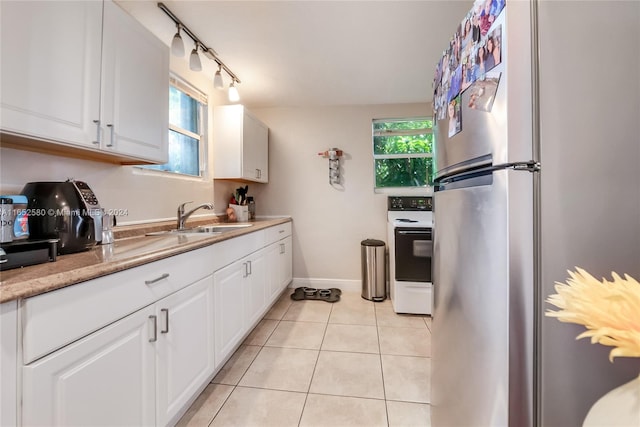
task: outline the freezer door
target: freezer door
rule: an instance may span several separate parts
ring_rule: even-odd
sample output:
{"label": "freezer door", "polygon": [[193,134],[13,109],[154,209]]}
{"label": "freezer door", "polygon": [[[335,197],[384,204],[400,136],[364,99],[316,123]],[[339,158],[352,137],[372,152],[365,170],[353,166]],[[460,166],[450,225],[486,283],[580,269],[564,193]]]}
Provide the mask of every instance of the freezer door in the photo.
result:
{"label": "freezer door", "polygon": [[523,275],[522,268],[514,275],[514,257],[531,257],[531,252],[514,256],[511,252],[525,240],[531,242],[530,235],[520,242],[518,235],[532,233],[530,224],[510,223],[510,216],[531,217],[531,212],[512,212],[515,200],[509,200],[509,180],[527,190],[527,197],[531,200],[532,172],[501,170],[458,183],[455,188],[436,192],[434,196],[434,249],[433,272],[434,300],[432,346],[432,425],[469,426],[509,425],[528,426],[531,421],[531,362],[524,359],[532,357],[533,334],[525,319],[533,312],[524,305],[532,303],[517,302],[513,299],[522,299],[521,289],[528,286],[531,294],[531,285],[516,276]]}

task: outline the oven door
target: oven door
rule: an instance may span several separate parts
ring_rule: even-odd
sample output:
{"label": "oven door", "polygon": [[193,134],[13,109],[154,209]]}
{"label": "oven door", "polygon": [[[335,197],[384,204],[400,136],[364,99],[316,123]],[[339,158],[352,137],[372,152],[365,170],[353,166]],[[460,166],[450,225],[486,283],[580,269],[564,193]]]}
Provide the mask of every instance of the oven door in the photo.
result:
{"label": "oven door", "polygon": [[395,280],[400,281],[423,282],[431,282],[431,264],[433,247],[432,234],[432,228],[406,227],[397,227],[395,230]]}

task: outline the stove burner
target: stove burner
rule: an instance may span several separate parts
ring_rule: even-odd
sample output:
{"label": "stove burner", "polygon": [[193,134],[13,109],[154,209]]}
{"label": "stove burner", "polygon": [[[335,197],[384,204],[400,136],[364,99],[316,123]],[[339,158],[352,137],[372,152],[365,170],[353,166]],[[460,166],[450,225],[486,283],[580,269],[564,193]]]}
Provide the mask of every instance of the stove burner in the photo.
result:
{"label": "stove burner", "polygon": [[400,218],[396,220],[399,222],[410,223],[414,223],[419,221],[417,220],[415,220],[403,218]]}

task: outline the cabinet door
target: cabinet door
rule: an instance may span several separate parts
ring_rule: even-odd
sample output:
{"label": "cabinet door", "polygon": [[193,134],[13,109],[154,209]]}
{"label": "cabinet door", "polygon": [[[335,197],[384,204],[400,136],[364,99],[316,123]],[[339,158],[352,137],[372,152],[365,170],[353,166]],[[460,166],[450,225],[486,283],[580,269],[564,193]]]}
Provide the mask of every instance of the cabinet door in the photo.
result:
{"label": "cabinet door", "polygon": [[22,421],[24,425],[93,425],[98,424],[114,426],[155,425],[155,348],[152,342],[154,337],[153,318],[155,312],[153,307],[148,307],[130,315],[100,330],[41,359],[23,367]]}
{"label": "cabinet door", "polygon": [[268,128],[260,121],[245,110],[243,120],[243,134],[242,163],[243,177],[249,180],[260,182],[268,182]]}
{"label": "cabinet door", "polygon": [[282,246],[278,243],[274,243],[266,248],[266,255],[268,262],[268,273],[266,297],[268,305],[269,304],[273,303],[275,299],[279,296],[281,288],[280,287],[280,276],[282,269],[280,265],[280,261]]}
{"label": "cabinet door", "polygon": [[279,251],[280,259],[278,265],[280,269],[279,280],[279,292],[286,288],[292,280],[292,238],[293,237],[289,236],[279,242]]}
{"label": "cabinet door", "polygon": [[94,146],[92,142],[97,140],[99,112],[102,17],[102,1],[5,1],[1,4],[0,85],[0,128],[5,132],[77,145]]}
{"label": "cabinet door", "polygon": [[109,0],[104,2],[104,24],[102,78],[102,113],[101,123],[104,133],[101,143],[102,148],[121,154],[164,164],[167,160],[168,119],[169,105],[169,48],[123,10]]}
{"label": "cabinet door", "polygon": [[262,250],[248,258],[242,263],[248,266],[246,277],[244,281],[245,303],[245,316],[247,329],[251,328],[261,319],[266,303],[266,290],[268,286],[266,254],[266,250]]}
{"label": "cabinet door", "polygon": [[292,280],[292,238],[289,236],[273,244],[268,247],[269,271],[269,282],[267,299],[269,303],[273,302]]}
{"label": "cabinet door", "polygon": [[18,350],[17,346],[18,314],[17,301],[14,300],[0,304],[0,400],[0,426],[8,426],[17,425],[17,412],[18,404],[17,395],[18,391],[17,386],[17,358]]}
{"label": "cabinet door", "polygon": [[208,379],[214,370],[213,276],[209,276],[192,285],[156,303],[158,321],[157,370],[157,425],[167,425]]}
{"label": "cabinet door", "polygon": [[214,305],[215,309],[214,313],[215,323],[215,362],[217,366],[224,361],[227,356],[231,353],[242,338],[245,332],[243,284],[245,274],[245,268],[242,261],[238,261],[214,273]]}

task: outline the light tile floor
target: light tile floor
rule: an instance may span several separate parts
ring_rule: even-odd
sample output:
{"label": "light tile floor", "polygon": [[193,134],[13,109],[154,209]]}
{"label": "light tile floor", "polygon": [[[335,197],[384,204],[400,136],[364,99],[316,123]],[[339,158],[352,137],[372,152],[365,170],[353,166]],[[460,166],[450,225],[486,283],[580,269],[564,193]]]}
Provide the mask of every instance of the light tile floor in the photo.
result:
{"label": "light tile floor", "polygon": [[294,301],[290,299],[291,289],[287,289],[181,419],[177,426],[236,426],[249,427],[278,426],[322,427],[383,426],[393,427],[430,426],[431,318],[427,316],[399,315],[394,312],[389,299],[379,304],[362,299],[359,293],[343,292],[340,301],[332,304],[321,301]]}

